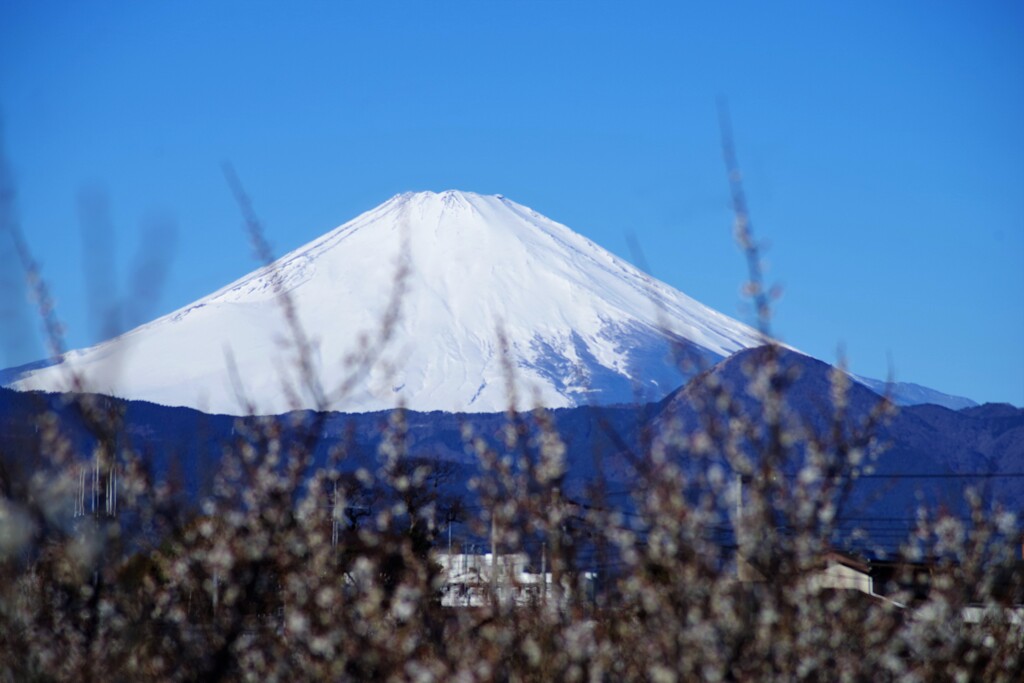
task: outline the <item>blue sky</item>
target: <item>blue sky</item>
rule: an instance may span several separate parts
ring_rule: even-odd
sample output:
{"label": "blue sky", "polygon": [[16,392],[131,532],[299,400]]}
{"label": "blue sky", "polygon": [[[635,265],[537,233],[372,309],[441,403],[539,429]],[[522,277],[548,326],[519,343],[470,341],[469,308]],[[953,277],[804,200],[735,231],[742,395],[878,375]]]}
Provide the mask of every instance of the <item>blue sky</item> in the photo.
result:
{"label": "blue sky", "polygon": [[[401,191],[452,188],[508,195],[630,259],[627,235],[636,235],[652,274],[725,313],[750,320],[739,293],[744,264],[734,245],[716,116],[716,97],[727,96],[756,231],[768,244],[769,279],[783,286],[774,329],[787,343],[829,361],[841,346],[857,373],[912,381],[979,400],[1024,403],[1024,5],[1018,2],[701,3],[605,2],[58,3],[0,1],[0,121],[19,223],[53,290],[72,347],[96,342],[105,332],[96,312],[123,298],[132,302],[125,323],[138,323],[186,304],[252,269],[255,265],[219,165],[229,159],[244,180],[278,253],[292,249]],[[0,244],[4,284],[0,365],[15,365],[44,355],[37,328],[10,282],[13,263]],[[81,227],[82,198],[108,201],[111,231]],[[134,296],[145,276],[167,269],[160,292]],[[87,246],[98,235],[105,249]]]}

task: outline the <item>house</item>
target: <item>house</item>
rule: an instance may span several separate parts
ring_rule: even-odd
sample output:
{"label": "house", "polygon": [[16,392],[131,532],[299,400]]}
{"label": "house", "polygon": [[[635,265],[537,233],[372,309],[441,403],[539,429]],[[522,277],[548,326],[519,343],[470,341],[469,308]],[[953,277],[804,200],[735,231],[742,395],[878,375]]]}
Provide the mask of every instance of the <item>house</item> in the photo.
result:
{"label": "house", "polygon": [[874,588],[874,581],[871,565],[846,554],[835,551],[830,551],[823,556],[821,568],[810,575],[810,583],[816,589],[838,589],[855,590],[871,595],[876,595]]}

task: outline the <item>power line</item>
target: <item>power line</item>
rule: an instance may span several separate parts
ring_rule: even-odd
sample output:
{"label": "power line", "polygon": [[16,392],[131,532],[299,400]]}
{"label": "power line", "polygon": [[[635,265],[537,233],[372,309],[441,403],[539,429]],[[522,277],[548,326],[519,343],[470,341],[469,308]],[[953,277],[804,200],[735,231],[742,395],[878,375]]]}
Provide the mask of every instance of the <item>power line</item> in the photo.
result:
{"label": "power line", "polygon": [[1024,472],[1020,472],[1002,473],[927,473],[923,474],[909,473],[869,474],[862,474],[857,476],[858,479],[871,478],[938,478],[943,479],[948,478],[952,479],[971,478],[1024,478]]}

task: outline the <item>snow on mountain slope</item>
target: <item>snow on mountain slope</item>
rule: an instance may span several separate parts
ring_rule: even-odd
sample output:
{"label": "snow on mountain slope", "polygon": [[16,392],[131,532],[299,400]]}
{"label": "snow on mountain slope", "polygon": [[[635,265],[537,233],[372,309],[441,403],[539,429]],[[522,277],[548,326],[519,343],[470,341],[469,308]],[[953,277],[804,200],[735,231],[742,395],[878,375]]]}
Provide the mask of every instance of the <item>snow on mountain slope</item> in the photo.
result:
{"label": "snow on mountain slope", "polygon": [[[312,365],[334,411],[361,412],[405,406],[418,411],[487,412],[504,410],[509,402],[497,332],[503,329],[517,380],[518,407],[619,403],[660,399],[685,381],[689,372],[679,371],[678,354],[709,364],[760,341],[757,331],[707,307],[643,273],[572,230],[503,197],[450,191],[402,194],[220,290],[181,309],[97,346],[68,353],[61,363],[47,367],[29,366],[0,378],[15,389],[68,390],[68,367],[83,377],[85,390],[232,415],[245,412],[244,395],[264,414],[317,406],[315,398],[301,381],[294,338],[284,320],[279,290],[287,291],[310,343]],[[364,376],[344,396],[333,392],[351,372],[351,356],[367,346],[376,351],[377,329],[395,289],[395,277],[404,254],[409,269],[399,315],[389,342]]]}
{"label": "snow on mountain slope", "polygon": [[[590,402],[605,404],[664,396],[686,379],[671,363],[669,340],[674,339],[711,361],[757,343],[758,333],[657,281],[564,226],[503,197],[450,191],[401,194],[261,269],[188,306],[95,347],[68,353],[62,364],[30,370],[10,385],[18,389],[66,389],[68,365],[85,377],[87,389],[113,395],[227,413],[243,413],[238,388],[263,412],[280,412],[292,407],[282,384],[299,387],[294,344],[275,293],[274,274],[292,299],[311,344],[318,377],[329,393],[349,372],[345,359],[358,349],[361,335],[373,339],[392,292],[401,254],[407,254],[409,270],[397,325],[383,356],[351,394],[331,403],[332,409],[356,412],[391,408],[403,403],[412,409],[479,412],[504,410],[508,402],[497,337],[499,325],[504,331],[517,377],[521,405],[567,406]],[[313,407],[313,398],[298,390],[300,406]]]}

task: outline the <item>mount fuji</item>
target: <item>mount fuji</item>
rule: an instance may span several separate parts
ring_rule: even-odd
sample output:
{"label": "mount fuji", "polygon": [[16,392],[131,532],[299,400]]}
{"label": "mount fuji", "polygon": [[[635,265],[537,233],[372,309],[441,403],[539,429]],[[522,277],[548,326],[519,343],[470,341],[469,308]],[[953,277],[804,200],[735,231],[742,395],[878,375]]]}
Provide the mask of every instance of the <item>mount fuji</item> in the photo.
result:
{"label": "mount fuji", "polygon": [[[65,391],[73,374],[82,380],[77,388],[119,397],[238,415],[252,408],[267,415],[299,408],[321,408],[344,412],[368,412],[404,406],[416,411],[497,412],[509,407],[509,375],[514,377],[517,407],[603,405],[661,399],[699,370],[738,351],[762,344],[761,334],[658,281],[566,227],[504,197],[449,191],[400,194],[272,263],[187,306],[99,345],[69,352],[51,365],[32,364],[0,373],[0,383],[19,390]],[[916,401],[960,407],[971,403],[916,386]],[[298,337],[286,322],[289,309],[302,332]]]}

